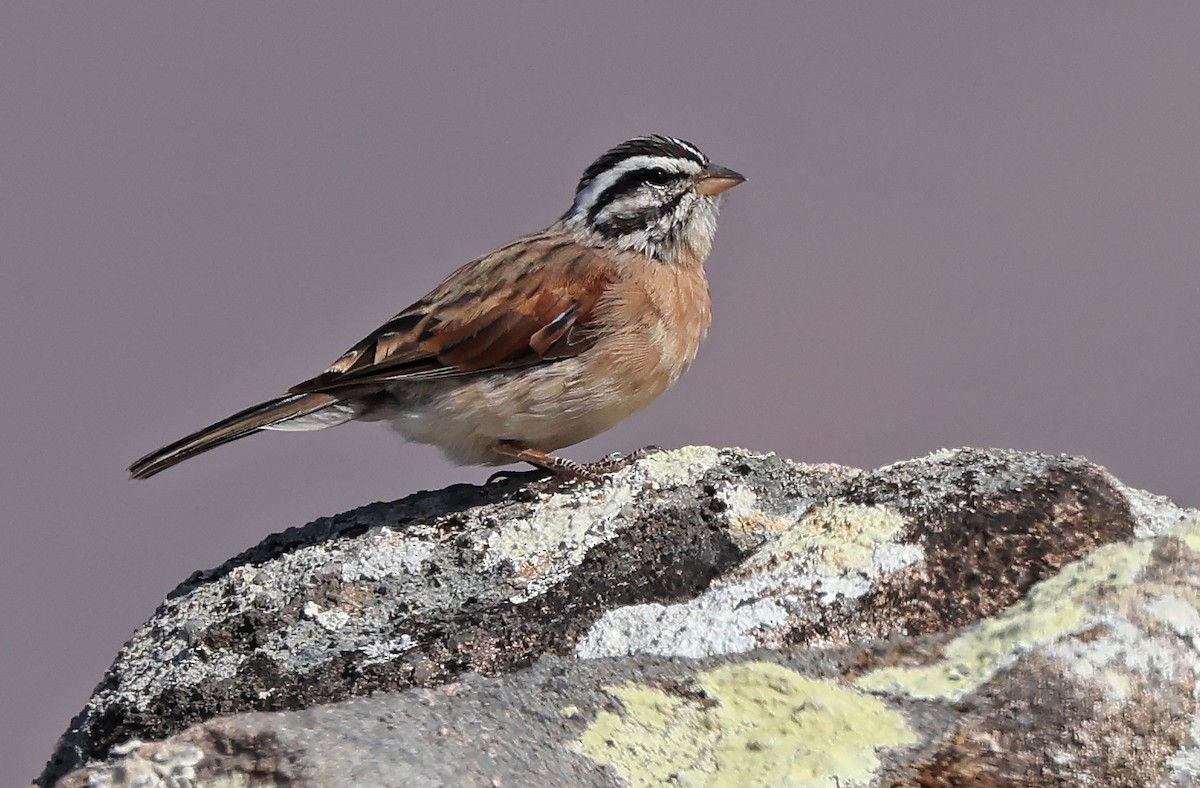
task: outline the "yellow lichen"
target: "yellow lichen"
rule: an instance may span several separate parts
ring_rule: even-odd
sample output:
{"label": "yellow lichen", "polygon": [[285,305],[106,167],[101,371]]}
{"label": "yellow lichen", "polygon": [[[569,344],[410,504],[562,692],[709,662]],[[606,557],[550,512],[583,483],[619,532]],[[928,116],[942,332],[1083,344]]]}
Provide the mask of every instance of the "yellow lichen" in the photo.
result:
{"label": "yellow lichen", "polygon": [[1170,533],[1179,539],[1192,550],[1200,553],[1200,515],[1193,514],[1171,529]]}
{"label": "yellow lichen", "polygon": [[624,714],[600,712],[579,742],[581,751],[595,761],[614,766],[631,786],[659,786],[665,784],[720,786],[830,786],[834,781],[846,787],[868,783],[880,766],[875,750],[915,743],[915,738],[902,715],[875,698],[833,681],[810,679],[774,663],[751,662],[721,667],[698,675],[697,684],[707,697],[704,701],[680,698],[655,688],[630,684],[606,690],[624,705]]}
{"label": "yellow lichen", "polygon": [[1056,575],[1035,585],[1019,605],[996,617],[979,622],[945,646],[945,659],[927,666],[882,668],[862,676],[855,684],[861,689],[902,694],[918,698],[942,698],[956,700],[973,691],[1021,653],[1050,642],[1061,636],[1086,627],[1094,616],[1081,599],[1101,586],[1122,587],[1132,584],[1148,560],[1152,546],[1148,541],[1105,545],[1083,558],[1067,565]]}
{"label": "yellow lichen", "polygon": [[745,562],[743,569],[747,571],[761,567],[782,564],[797,560],[816,561],[817,565],[839,572],[847,568],[867,568],[871,566],[874,551],[900,534],[904,526],[904,520],[898,512],[887,507],[832,503],[807,513],[796,526],[786,531]]}

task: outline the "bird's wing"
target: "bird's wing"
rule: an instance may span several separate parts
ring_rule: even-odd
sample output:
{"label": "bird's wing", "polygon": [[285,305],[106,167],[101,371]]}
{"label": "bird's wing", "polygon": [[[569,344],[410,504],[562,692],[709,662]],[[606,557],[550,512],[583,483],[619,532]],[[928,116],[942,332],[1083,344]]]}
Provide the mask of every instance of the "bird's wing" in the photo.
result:
{"label": "bird's wing", "polygon": [[577,355],[593,345],[597,338],[592,327],[596,305],[615,277],[614,263],[558,234],[548,232],[520,239],[460,268],[429,294],[388,321],[341,356],[325,373],[290,388],[290,393],[328,392],[391,381],[437,378],[534,365]]}

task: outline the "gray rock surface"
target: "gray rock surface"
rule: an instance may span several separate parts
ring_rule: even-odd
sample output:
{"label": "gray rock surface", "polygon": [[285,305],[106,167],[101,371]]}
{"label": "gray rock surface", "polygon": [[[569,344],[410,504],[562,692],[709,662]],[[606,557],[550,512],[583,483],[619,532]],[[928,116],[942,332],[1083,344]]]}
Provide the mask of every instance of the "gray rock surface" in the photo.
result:
{"label": "gray rock surface", "polygon": [[1084,459],[994,450],[948,450],[872,471],[800,464],[743,451],[692,447],[643,459],[602,485],[513,480],[482,487],[460,486],[364,508],[278,534],[213,570],[189,577],[133,636],[61,740],[39,782],[64,785],[1001,785],[1200,785],[1200,515],[1124,485]]}

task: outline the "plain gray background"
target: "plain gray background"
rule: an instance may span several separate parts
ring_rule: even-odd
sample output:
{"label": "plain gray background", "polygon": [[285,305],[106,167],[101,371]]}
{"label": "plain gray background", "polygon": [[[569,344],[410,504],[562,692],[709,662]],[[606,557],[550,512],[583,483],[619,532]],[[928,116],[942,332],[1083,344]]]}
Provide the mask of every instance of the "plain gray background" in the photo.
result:
{"label": "plain gray background", "polygon": [[716,320],[694,368],[671,393],[609,433],[566,453],[584,460],[650,443],[739,445],[804,460],[875,466],[952,445],[996,446],[1086,454],[1128,482],[1195,506],[1200,265],[1200,5],[1193,2],[787,2],[769,3],[446,4],[420,13],[392,3],[4,3],[0,12],[0,327],[3,547],[0,553],[0,784],[17,784],[35,774],[123,641],[176,583],[281,529],[369,502],[486,476],[487,470],[449,467],[434,448],[407,445],[381,425],[353,425],[315,434],[267,434],[221,449],[147,482],[127,482],[123,467],[140,454],[310,376],[461,263],[560,215],[585,164],[622,138],[654,131],[686,137],[751,179],[729,195],[709,267]]}

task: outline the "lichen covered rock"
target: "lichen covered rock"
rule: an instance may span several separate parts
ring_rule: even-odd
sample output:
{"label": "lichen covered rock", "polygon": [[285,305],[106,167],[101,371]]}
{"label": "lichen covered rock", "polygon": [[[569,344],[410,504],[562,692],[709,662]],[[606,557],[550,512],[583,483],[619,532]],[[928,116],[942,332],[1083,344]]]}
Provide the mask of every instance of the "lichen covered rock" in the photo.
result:
{"label": "lichen covered rock", "polygon": [[1200,779],[1200,516],[1122,484],[1085,459],[1008,451],[950,450],[872,471],[797,463],[744,451],[691,447],[642,459],[603,484],[511,480],[483,487],[460,486],[361,509],[284,532],[178,587],[128,643],[61,741],[41,781],[66,785],[184,785],[233,776],[244,784],[320,784],[823,785],[1193,784]]}

